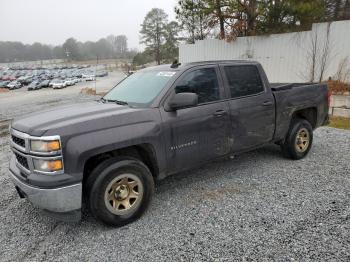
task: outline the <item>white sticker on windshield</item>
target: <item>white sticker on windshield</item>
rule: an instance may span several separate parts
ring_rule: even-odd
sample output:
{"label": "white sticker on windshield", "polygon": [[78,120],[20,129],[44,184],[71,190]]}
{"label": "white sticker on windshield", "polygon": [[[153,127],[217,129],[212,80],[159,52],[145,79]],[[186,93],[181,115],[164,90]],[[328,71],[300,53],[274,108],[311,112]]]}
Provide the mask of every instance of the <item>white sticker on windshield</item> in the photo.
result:
{"label": "white sticker on windshield", "polygon": [[176,72],[168,71],[162,71],[164,72],[160,72],[156,75],[158,76],[171,77],[175,74],[176,74]]}

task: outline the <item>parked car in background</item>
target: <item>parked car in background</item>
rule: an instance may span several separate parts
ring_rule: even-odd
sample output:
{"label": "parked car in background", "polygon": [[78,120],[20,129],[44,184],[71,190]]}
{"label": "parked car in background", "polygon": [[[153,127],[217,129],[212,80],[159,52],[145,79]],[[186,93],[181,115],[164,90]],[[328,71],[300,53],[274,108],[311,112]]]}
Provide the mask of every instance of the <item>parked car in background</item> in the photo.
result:
{"label": "parked car in background", "polygon": [[77,78],[73,78],[73,80],[75,84],[81,82],[81,78],[75,77]]}
{"label": "parked car in background", "polygon": [[82,75],[82,80],[87,81],[94,81],[96,79],[95,76],[96,75]]}
{"label": "parked car in background", "polygon": [[11,90],[22,88],[20,87],[22,86],[20,82],[16,81],[13,81],[11,82],[6,86]]}
{"label": "parked car in background", "polygon": [[[92,67],[89,65],[52,65],[42,66],[44,65],[14,65],[4,68],[0,69],[0,82],[3,87],[7,87],[10,82],[15,81],[21,83],[21,86],[32,86],[27,90],[33,90],[39,88],[47,87],[52,85],[57,79],[61,80],[65,82],[65,86],[70,86],[75,84],[83,80],[88,81],[94,81],[96,78],[96,76],[101,77],[108,75],[108,73],[103,66],[99,65]],[[60,83],[56,85],[56,88],[61,88],[64,86]],[[37,87],[37,82],[39,83]]]}
{"label": "parked car in background", "polygon": [[108,72],[106,71],[101,71],[96,73],[96,77],[103,77],[108,76]]}
{"label": "parked car in background", "polygon": [[6,74],[2,76],[2,80],[13,81],[12,77]]}
{"label": "parked car in background", "polygon": [[41,88],[45,88],[49,87],[50,81],[51,80],[44,80],[40,82],[39,87]]}
{"label": "parked car in background", "polygon": [[60,81],[60,79],[54,78],[54,79],[50,81],[49,86],[49,87],[53,87],[53,84],[59,81]]}
{"label": "parked car in background", "polygon": [[24,85],[28,85],[33,81],[33,77],[31,74],[30,76],[26,76],[22,82],[21,80],[21,84]]}
{"label": "parked car in background", "polygon": [[34,90],[38,90],[42,87],[38,86],[40,85],[40,81],[37,80],[32,82],[28,85],[27,90],[30,91]]}
{"label": "parked car in background", "polygon": [[7,85],[12,81],[5,80],[7,81],[0,81],[0,88],[7,88]]}
{"label": "parked car in background", "polygon": [[64,80],[65,86],[71,86],[75,84],[74,80],[70,78]]}
{"label": "parked car in background", "polygon": [[55,81],[52,85],[52,88],[55,89],[61,89],[66,87],[66,84],[64,80],[59,80]]}

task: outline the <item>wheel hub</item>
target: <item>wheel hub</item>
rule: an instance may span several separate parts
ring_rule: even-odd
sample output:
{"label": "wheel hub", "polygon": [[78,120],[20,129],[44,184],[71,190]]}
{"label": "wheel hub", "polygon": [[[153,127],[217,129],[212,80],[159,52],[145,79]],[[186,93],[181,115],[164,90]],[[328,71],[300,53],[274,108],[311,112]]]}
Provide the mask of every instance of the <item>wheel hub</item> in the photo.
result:
{"label": "wheel hub", "polygon": [[303,128],[299,130],[296,136],[295,147],[297,151],[301,153],[305,152],[308,148],[310,141],[310,136],[308,130],[305,128]]}
{"label": "wheel hub", "polygon": [[114,214],[119,215],[125,215],[131,212],[138,206],[142,199],[143,195],[143,186],[141,181],[136,175],[132,174],[122,174],[113,179],[108,185],[105,190],[104,198],[107,209]]}
{"label": "wheel hub", "polygon": [[116,189],[115,192],[115,196],[116,200],[120,200],[119,201],[123,200],[127,198],[129,194],[129,187],[127,185],[121,184],[123,185],[119,185]]}

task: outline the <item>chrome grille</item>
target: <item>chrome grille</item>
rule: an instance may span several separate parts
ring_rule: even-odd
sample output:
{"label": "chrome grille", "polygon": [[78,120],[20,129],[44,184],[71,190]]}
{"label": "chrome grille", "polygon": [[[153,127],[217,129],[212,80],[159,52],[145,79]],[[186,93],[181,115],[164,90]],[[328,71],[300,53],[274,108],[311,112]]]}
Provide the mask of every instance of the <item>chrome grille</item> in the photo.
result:
{"label": "chrome grille", "polygon": [[14,153],[16,157],[17,162],[22,166],[28,170],[29,170],[29,165],[26,157],[25,157],[21,155],[16,152],[14,152]]}
{"label": "chrome grille", "polygon": [[25,140],[14,135],[10,136],[12,137],[12,141],[16,144],[24,148],[25,148]]}

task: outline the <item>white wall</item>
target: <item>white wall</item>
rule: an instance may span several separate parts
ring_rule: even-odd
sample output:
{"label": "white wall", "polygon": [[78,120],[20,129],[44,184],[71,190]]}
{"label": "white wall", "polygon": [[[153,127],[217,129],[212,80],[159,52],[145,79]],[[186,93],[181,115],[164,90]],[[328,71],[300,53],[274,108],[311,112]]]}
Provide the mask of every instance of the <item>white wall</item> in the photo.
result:
{"label": "white wall", "polygon": [[[197,61],[212,60],[248,59],[258,61],[262,64],[268,76],[270,82],[277,82],[281,83],[292,82],[305,82],[310,81],[311,60],[312,40],[317,38],[317,46],[318,52],[316,56],[318,60],[317,65],[321,64],[321,60],[327,37],[327,29],[329,25],[329,58],[323,80],[327,80],[329,76],[334,77],[342,60],[348,57],[348,62],[346,70],[350,70],[350,20],[334,22],[314,24],[311,31],[307,31],[295,33],[276,34],[264,36],[241,37],[232,42],[228,43],[222,40],[212,39],[198,41],[194,44],[181,44],[179,50],[179,59],[181,63],[185,63]],[[316,78],[318,81],[320,69],[316,67]]]}
{"label": "white wall", "polygon": [[345,118],[350,118],[350,96],[344,95],[333,95],[332,94],[330,103],[331,102],[329,110],[329,114],[336,116],[347,117]]}

